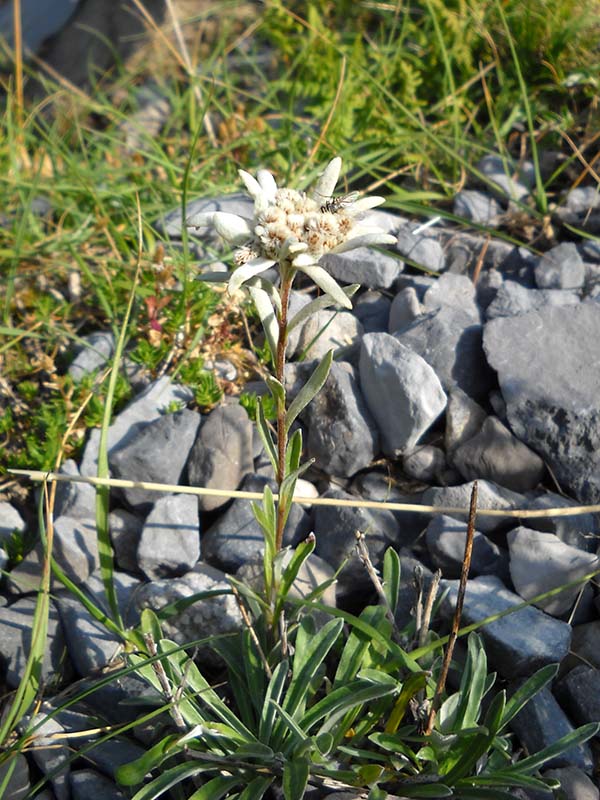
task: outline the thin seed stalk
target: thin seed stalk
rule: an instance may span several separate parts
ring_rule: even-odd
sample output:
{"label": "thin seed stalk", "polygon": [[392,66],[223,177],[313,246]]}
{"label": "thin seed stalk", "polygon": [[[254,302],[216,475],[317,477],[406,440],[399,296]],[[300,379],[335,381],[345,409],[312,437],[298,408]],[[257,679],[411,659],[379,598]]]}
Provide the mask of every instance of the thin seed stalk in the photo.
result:
{"label": "thin seed stalk", "polygon": [[[280,292],[281,306],[281,311],[278,321],[278,338],[276,358],[276,379],[284,386],[285,357],[287,344],[287,334],[289,298],[294,274],[288,275],[283,272]],[[277,405],[277,439],[278,459],[276,476],[280,498],[281,498],[281,487],[286,475],[286,462],[287,436],[285,428],[286,405],[284,392]],[[282,547],[285,522],[285,506],[279,498],[277,506],[276,541],[276,552],[280,551]]]}

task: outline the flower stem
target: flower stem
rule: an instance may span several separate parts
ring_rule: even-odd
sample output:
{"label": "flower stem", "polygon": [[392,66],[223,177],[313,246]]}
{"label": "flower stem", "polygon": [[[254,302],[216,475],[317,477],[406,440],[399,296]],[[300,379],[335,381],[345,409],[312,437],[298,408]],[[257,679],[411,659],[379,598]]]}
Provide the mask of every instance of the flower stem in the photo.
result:
{"label": "flower stem", "polygon": [[[286,460],[287,438],[285,428],[286,406],[284,391],[282,398],[278,401],[277,410],[277,439],[278,459],[276,476],[280,498],[277,505],[277,518],[275,547],[277,552],[282,548],[286,514],[286,510],[281,498],[281,487],[286,475]],[[280,292],[281,306],[281,311],[278,321],[279,331],[276,358],[276,379],[284,386],[285,357],[287,344],[287,333],[289,298],[294,273],[287,275],[282,270],[282,276]]]}

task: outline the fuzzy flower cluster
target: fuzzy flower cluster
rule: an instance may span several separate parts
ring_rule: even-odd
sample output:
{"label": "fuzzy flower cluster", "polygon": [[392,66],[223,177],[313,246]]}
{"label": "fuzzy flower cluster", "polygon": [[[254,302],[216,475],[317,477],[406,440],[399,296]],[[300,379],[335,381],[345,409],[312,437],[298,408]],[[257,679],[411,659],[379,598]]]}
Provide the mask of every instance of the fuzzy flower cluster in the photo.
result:
{"label": "fuzzy flower cluster", "polygon": [[261,169],[255,178],[243,170],[239,173],[254,202],[254,214],[251,220],[227,212],[212,212],[196,215],[187,222],[191,228],[212,225],[219,234],[236,249],[233,257],[238,266],[228,282],[231,293],[277,263],[282,270],[302,271],[325,292],[346,308],[351,306],[350,301],[335,281],[317,262],[325,253],[339,253],[361,246],[395,243],[395,238],[374,227],[359,224],[361,215],[384,202],[384,198],[375,196],[359,198],[357,193],[341,197],[332,197],[340,173],[341,160],[338,156],[329,163],[320,177],[311,195],[288,188],[279,188],[270,172]]}

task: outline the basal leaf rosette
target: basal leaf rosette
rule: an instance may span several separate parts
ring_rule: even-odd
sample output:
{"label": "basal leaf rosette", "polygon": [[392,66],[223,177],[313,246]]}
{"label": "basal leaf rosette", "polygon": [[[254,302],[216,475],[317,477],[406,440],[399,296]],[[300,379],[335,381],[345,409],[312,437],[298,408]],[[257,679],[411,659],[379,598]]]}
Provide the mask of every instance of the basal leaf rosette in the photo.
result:
{"label": "basal leaf rosette", "polygon": [[383,203],[385,198],[374,196],[358,197],[356,193],[339,198],[332,197],[340,172],[342,160],[337,157],[329,162],[310,195],[294,189],[278,187],[272,173],[260,169],[255,177],[241,169],[239,173],[254,203],[254,216],[250,219],[224,212],[201,213],[190,218],[187,225],[192,229],[212,225],[219,235],[235,248],[234,259],[237,266],[228,279],[228,289],[231,294],[247,283],[256,303],[255,292],[264,292],[267,297],[260,297],[264,306],[271,305],[273,298],[271,288],[265,286],[266,281],[255,280],[270,267],[277,265],[283,278],[291,280],[296,272],[303,272],[338,305],[347,308],[353,307],[348,295],[318,262],[325,253],[340,253],[362,246],[393,244],[396,239],[375,226],[363,225],[360,221],[365,212]]}

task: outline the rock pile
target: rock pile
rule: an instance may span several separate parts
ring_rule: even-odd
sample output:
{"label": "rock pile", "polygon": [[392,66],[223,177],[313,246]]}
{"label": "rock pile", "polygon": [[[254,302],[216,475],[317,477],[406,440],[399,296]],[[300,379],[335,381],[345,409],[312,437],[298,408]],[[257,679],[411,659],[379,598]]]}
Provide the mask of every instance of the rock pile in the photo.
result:
{"label": "rock pile", "polygon": [[[307,455],[319,466],[309,476],[316,495],[409,502],[467,508],[473,480],[479,480],[479,507],[500,510],[553,508],[600,501],[600,248],[567,241],[538,256],[495,238],[485,248],[483,240],[441,224],[420,231],[405,219],[376,211],[377,223],[398,235],[397,249],[383,255],[360,249],[326,259],[328,267],[341,282],[363,284],[352,313],[324,313],[317,343],[313,320],[295,333],[291,349],[307,359],[289,363],[287,385],[292,396],[323,352],[332,347],[338,355],[322,392],[300,417]],[[162,495],[135,488],[114,492],[110,528],[118,568],[117,589],[124,614],[133,622],[144,607],[157,608],[199,592],[225,586],[226,577],[257,559],[263,538],[247,501],[172,493]],[[204,416],[188,407],[191,392],[164,377],[146,386],[112,424],[109,433],[109,462],[112,475],[135,480],[257,491],[275,483],[256,432],[242,407],[232,399]],[[600,602],[590,583],[537,602],[482,628],[491,665],[512,688],[545,663],[561,662],[560,679],[519,713],[513,728],[530,749],[547,745],[578,724],[600,719]],[[368,597],[369,580],[354,553],[354,531],[362,530],[376,566],[390,544],[402,553],[404,590],[409,592],[413,568],[419,563],[425,575],[440,568],[447,593],[441,611],[447,619],[452,615],[466,532],[465,517],[329,507],[314,510],[296,504],[288,524],[286,543],[294,545],[314,530],[317,544],[312,566],[324,581],[350,557],[337,582],[338,602],[355,605]],[[473,623],[599,569],[597,514],[549,518],[479,517],[463,622]],[[75,679],[88,680],[118,652],[118,643],[65,591],[55,586],[43,680],[58,687]],[[68,576],[103,603],[94,525],[94,490],[83,484],[60,484],[55,519],[55,559]],[[39,577],[40,551],[36,548],[11,572],[0,615],[5,682],[14,689],[24,668],[23,648],[35,605],[29,595]],[[170,621],[169,636],[181,642],[233,629],[241,623],[232,598],[216,596],[188,608]],[[111,720],[136,713],[118,700],[149,691],[132,678],[89,696],[84,726],[99,712]],[[53,781],[55,797],[83,796],[82,786],[103,785],[118,764],[136,755],[97,751],[92,769],[71,771],[71,793]],[[455,211],[478,223],[493,224],[507,211],[497,197],[470,188],[457,195]],[[96,334],[70,368],[77,378],[102,364],[112,351],[110,336]],[[481,171],[517,200],[526,196],[532,183],[529,171],[510,181],[491,159]],[[591,748],[584,744],[551,764],[562,773],[592,772]],[[81,463],[63,465],[66,473],[94,475],[98,449],[98,433],[92,430]],[[244,200],[237,196],[194,203],[187,213],[219,208],[244,213]],[[14,508],[0,503],[0,538],[24,526]],[[587,208],[580,190],[574,190],[563,205],[569,220],[584,218]],[[163,231],[176,238],[181,229],[179,211],[163,220]],[[74,730],[75,718],[60,714],[55,722],[63,731]],[[470,277],[478,258],[484,267],[475,285]],[[411,598],[398,611],[406,623]],[[299,308],[307,299],[299,292],[291,300]],[[176,400],[181,410],[168,413]]]}

